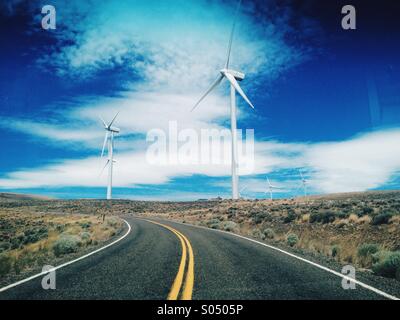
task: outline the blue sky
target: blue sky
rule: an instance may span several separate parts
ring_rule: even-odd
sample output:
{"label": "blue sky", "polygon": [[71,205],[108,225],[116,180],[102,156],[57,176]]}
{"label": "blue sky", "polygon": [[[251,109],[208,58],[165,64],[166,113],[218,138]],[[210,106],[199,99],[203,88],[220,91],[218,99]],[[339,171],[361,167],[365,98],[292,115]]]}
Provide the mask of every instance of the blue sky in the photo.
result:
{"label": "blue sky", "polygon": [[[0,17],[0,130],[4,146],[0,161],[0,189],[6,191],[36,193],[65,198],[101,198],[105,196],[106,175],[99,175],[105,162],[99,158],[104,133],[98,115],[110,120],[117,111],[121,112],[116,124],[122,129],[116,143],[115,198],[187,200],[220,196],[229,198],[230,190],[229,166],[201,165],[156,165],[148,163],[146,133],[155,128],[167,130],[169,120],[176,121],[180,129],[227,128],[229,124],[228,88],[225,83],[192,114],[188,111],[214,79],[223,65],[236,1],[77,1],[15,1],[2,2]],[[299,167],[307,177],[309,192],[318,193],[399,188],[400,150],[400,67],[398,59],[400,53],[398,12],[400,6],[384,0],[378,9],[367,1],[353,1],[357,11],[357,30],[344,31],[340,25],[342,1],[332,1],[328,4],[315,1],[243,1],[232,48],[232,66],[247,74],[241,85],[256,108],[254,112],[239,99],[238,128],[255,130],[255,167],[241,176],[240,188],[245,198],[266,197],[266,175],[278,187],[276,197],[292,196],[299,192]],[[52,3],[57,9],[57,30],[41,30],[41,6]]]}

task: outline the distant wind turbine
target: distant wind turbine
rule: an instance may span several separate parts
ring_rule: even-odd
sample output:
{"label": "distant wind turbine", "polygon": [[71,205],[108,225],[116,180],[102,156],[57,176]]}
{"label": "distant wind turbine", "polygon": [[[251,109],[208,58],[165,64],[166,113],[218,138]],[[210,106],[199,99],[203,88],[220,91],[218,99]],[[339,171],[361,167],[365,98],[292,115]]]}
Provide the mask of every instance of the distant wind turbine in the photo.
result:
{"label": "distant wind turbine", "polygon": [[253,105],[242,90],[237,81],[241,81],[245,78],[245,74],[242,73],[229,68],[231,50],[237,15],[241,4],[241,0],[238,3],[232,28],[228,47],[227,58],[224,68],[219,71],[220,73],[215,81],[211,86],[193,107],[192,112],[209,93],[219,85],[225,77],[230,83],[230,94],[231,104],[230,102],[231,110],[230,112],[231,116],[231,137],[232,151],[231,155],[232,161],[231,160],[232,182],[232,199],[235,200],[239,198],[238,181],[238,177],[237,173],[238,165],[237,136],[236,103],[236,93],[237,91],[250,107],[254,109]]}
{"label": "distant wind turbine", "polygon": [[280,188],[275,186],[271,184],[269,179],[270,178],[266,177],[268,185],[268,188],[270,196],[270,198],[271,202],[273,199],[273,189],[280,189]]}
{"label": "distant wind turbine", "polygon": [[107,196],[107,200],[112,200],[112,189],[113,169],[113,165],[115,161],[113,157],[114,141],[114,135],[120,132],[119,128],[113,126],[113,124],[118,115],[119,111],[114,117],[110,123],[108,124],[100,117],[106,131],[102,150],[101,157],[102,158],[104,154],[106,145],[107,143],[108,158],[106,163],[102,171],[108,166],[108,175]]}
{"label": "distant wind turbine", "polygon": [[301,170],[299,169],[298,169],[301,179],[301,187],[302,187],[304,192],[304,196],[307,197],[307,181],[304,177]]}

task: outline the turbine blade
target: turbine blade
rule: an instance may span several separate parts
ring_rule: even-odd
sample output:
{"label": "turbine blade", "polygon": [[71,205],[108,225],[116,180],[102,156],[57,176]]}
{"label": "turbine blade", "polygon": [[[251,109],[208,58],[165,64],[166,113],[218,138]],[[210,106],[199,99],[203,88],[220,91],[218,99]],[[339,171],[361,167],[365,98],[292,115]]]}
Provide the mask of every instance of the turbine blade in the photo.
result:
{"label": "turbine blade", "polygon": [[241,0],[239,0],[237,6],[235,13],[235,14],[231,31],[230,36],[227,55],[227,60],[225,66],[226,70],[227,69],[229,68],[230,56],[232,45],[234,33],[235,30],[237,17],[241,3]]}
{"label": "turbine blade", "polygon": [[199,100],[194,106],[191,110],[191,113],[201,102],[213,89],[219,85],[223,78],[223,74],[219,75],[215,82],[212,85],[206,92]]}
{"label": "turbine blade", "polygon": [[107,142],[108,136],[108,132],[107,130],[105,137],[102,150],[101,157],[103,157],[105,149],[106,144]]}
{"label": "turbine blade", "polygon": [[109,127],[111,127],[117,117],[119,113],[119,111],[118,111],[112,120],[109,125]]}
{"label": "turbine blade", "polygon": [[103,173],[108,164],[109,164],[110,160],[108,159],[105,165],[102,169],[99,176],[101,176]]}
{"label": "turbine blade", "polygon": [[253,105],[247,97],[240,87],[238,83],[234,77],[234,76],[229,73],[225,72],[224,74],[225,76],[228,80],[234,87],[236,90],[249,105],[250,107],[254,109],[254,107]]}
{"label": "turbine blade", "polygon": [[108,126],[101,116],[99,116],[99,117],[103,124],[105,128],[108,128]]}

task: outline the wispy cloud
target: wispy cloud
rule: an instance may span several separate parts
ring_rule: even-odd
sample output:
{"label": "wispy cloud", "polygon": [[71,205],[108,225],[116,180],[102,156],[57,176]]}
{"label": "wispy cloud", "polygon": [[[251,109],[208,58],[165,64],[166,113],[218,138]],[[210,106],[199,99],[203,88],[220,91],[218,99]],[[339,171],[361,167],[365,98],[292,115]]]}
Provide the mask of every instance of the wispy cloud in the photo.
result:
{"label": "wispy cloud", "polygon": [[[196,90],[197,85],[214,77],[216,71],[222,67],[226,58],[227,39],[230,31],[235,3],[199,0],[194,2],[179,0],[165,2],[153,0],[128,2],[111,1],[91,3],[74,0],[65,1],[57,0],[53,4],[60,9],[59,20],[63,32],[54,34],[59,38],[58,50],[43,57],[42,62],[46,65],[55,65],[60,75],[77,74],[81,77],[90,75],[99,70],[121,65],[132,70],[132,74],[145,81],[146,88],[150,83],[153,88],[164,87],[186,90]],[[261,18],[256,21],[247,13],[241,12],[238,21],[237,31],[235,35],[232,62],[235,67],[245,70],[249,75],[262,74],[272,77],[304,60],[308,50],[299,46],[294,47],[285,40],[287,35],[294,32],[290,26],[289,21],[292,14],[288,7],[282,7],[281,11],[276,13],[284,23],[272,22]]]}
{"label": "wispy cloud", "polygon": [[[256,167],[252,174],[256,175],[285,170],[291,170],[292,174],[282,175],[275,184],[287,191],[295,186],[294,179],[298,179],[298,172],[292,169],[302,167],[307,178],[310,190],[320,192],[335,192],[358,191],[376,188],[388,181],[400,170],[400,151],[397,147],[400,136],[400,130],[388,130],[388,131],[368,133],[346,141],[325,143],[303,144],[288,144],[277,142],[270,142],[267,147],[263,144],[258,146],[256,154]],[[105,184],[105,177],[99,178],[102,164],[97,157],[80,160],[69,160],[53,165],[42,168],[14,172],[0,180],[0,185],[4,188],[21,188],[45,186],[76,186],[78,181],[80,186],[100,186]],[[118,162],[115,167],[116,173],[115,186],[131,186],[137,184],[163,184],[176,177],[181,177],[196,174],[205,175],[213,177],[228,176],[230,171],[230,164],[220,165],[180,165],[176,164],[155,166],[147,163],[145,154],[141,152],[127,152],[118,155]],[[244,180],[243,185],[249,184],[249,191],[260,192],[264,188],[265,180],[264,176],[260,181],[250,177]],[[281,153],[283,149],[293,152]],[[264,152],[267,148],[268,154]]]}
{"label": "wispy cloud", "polygon": [[335,143],[323,143],[311,146],[303,156],[304,163],[312,169],[310,185],[317,190],[324,192],[332,192],[355,191],[377,188],[389,181],[400,169],[400,149],[397,144],[400,138],[400,129],[394,129],[377,132],[373,132],[355,137],[346,141]]}

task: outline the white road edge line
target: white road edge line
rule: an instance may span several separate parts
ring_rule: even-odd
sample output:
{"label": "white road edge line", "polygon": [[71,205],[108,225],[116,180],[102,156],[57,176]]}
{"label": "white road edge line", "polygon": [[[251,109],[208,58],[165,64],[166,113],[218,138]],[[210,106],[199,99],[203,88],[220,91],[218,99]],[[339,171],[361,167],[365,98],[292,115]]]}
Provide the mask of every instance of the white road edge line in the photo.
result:
{"label": "white road edge line", "polygon": [[0,288],[0,293],[34,279],[45,275],[51,272],[72,264],[78,261],[82,260],[103,250],[119,242],[125,238],[131,231],[131,227],[129,223],[124,219],[122,219],[126,224],[128,226],[128,230],[123,236],[112,242],[102,247],[82,256],[78,258],[60,265],[53,268],[44,272],[39,273],[9,285],[2,288]]}
{"label": "white road edge line", "polygon": [[369,285],[340,273],[331,269],[311,261],[291,253],[268,244],[237,234],[221,230],[208,228],[207,227],[199,226],[191,224],[184,223],[168,220],[163,220],[170,222],[193,227],[224,233],[229,235],[238,237],[264,246],[282,253],[304,262],[305,262],[318,268],[331,273],[337,276],[352,282],[359,285],[364,288],[374,292],[377,294],[382,296],[388,299],[395,300],[400,300],[400,298],[389,294]]}

